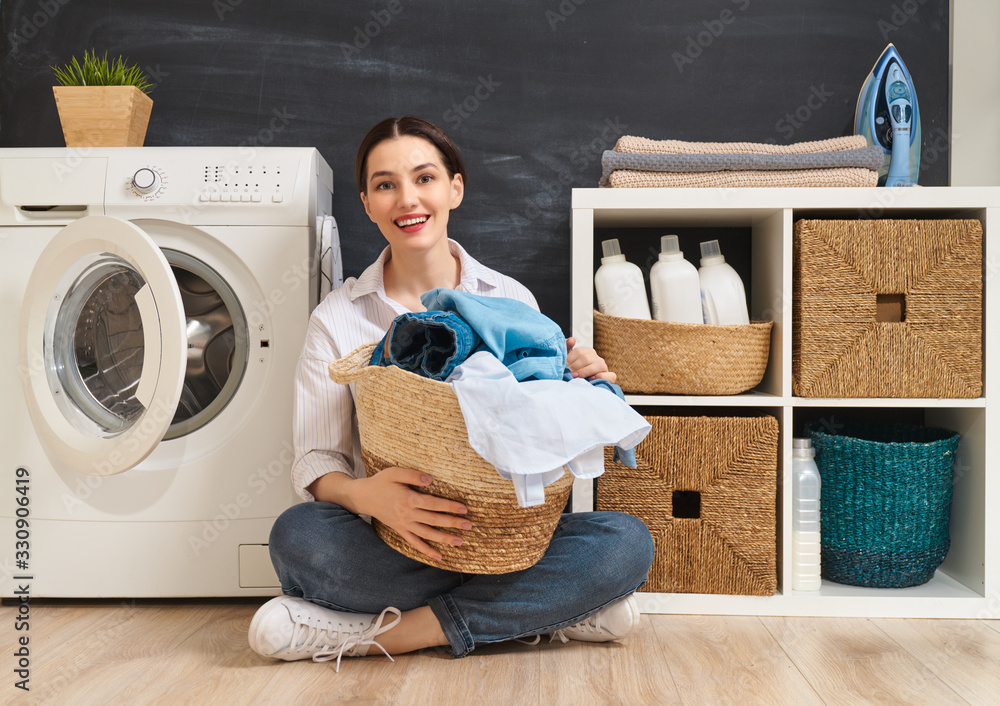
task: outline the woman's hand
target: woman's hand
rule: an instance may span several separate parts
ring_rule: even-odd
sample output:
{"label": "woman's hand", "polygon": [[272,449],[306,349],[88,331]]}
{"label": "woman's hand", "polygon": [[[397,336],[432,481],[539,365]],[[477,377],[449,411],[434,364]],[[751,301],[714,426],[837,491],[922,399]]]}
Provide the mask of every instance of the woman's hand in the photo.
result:
{"label": "woman's hand", "polygon": [[467,514],[467,509],[460,503],[414,490],[412,486],[423,487],[431,486],[433,482],[431,475],[414,470],[398,467],[389,467],[372,476],[356,480],[349,488],[350,510],[360,514],[368,514],[395,530],[406,542],[419,551],[435,560],[441,560],[441,554],[423,540],[459,546],[463,543],[461,538],[438,528],[472,529],[471,523],[461,515]]}
{"label": "woman's hand", "polygon": [[589,380],[600,378],[612,383],[616,382],[617,377],[615,373],[610,371],[604,359],[598,355],[593,348],[582,346],[576,346],[575,338],[570,337],[566,339],[567,347],[567,364],[574,377],[582,377]]}

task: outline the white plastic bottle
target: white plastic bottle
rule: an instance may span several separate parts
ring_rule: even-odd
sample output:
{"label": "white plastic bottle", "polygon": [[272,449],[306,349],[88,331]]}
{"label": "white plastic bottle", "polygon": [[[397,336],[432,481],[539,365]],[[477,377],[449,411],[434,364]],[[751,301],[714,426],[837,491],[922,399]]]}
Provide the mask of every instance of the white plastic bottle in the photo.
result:
{"label": "white plastic bottle", "polygon": [[821,585],[821,520],[820,513],[821,483],[819,471],[814,459],[815,452],[809,438],[793,438],[793,490],[792,545],[792,589],[798,591],[818,590]]}
{"label": "white plastic bottle", "polygon": [[699,275],[704,323],[708,324],[727,325],[750,324],[744,285],[736,271],[726,263],[719,246],[718,240],[701,242],[701,256]]}
{"label": "white plastic bottle", "polygon": [[653,318],[657,320],[685,323],[703,323],[703,314],[700,291],[700,283],[697,268],[685,259],[680,249],[677,235],[663,235],[661,239],[661,249],[658,260],[652,267],[650,273],[650,282],[653,310]]}
{"label": "white plastic bottle", "polygon": [[622,253],[617,239],[602,241],[603,255],[600,266],[595,274],[595,286],[599,312],[612,316],[636,319],[650,319],[650,311],[642,272],[638,266],[628,262]]}

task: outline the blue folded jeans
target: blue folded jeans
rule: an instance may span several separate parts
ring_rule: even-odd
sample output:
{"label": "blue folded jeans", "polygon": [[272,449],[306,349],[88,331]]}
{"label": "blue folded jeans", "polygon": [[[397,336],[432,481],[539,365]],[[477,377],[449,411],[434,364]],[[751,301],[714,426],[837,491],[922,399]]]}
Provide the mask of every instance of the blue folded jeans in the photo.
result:
{"label": "blue folded jeans", "polygon": [[489,297],[440,288],[423,293],[421,301],[428,311],[401,315],[394,320],[387,333],[372,354],[371,365],[396,365],[401,368],[437,380],[445,380],[455,367],[475,352],[489,351],[508,367],[517,380],[562,380],[566,366],[566,341],[559,326],[552,320],[524,303],[509,298]]}
{"label": "blue folded jeans", "polygon": [[474,330],[460,317],[454,313],[441,311],[400,314],[390,325],[389,329],[374,351],[369,364],[379,366],[395,365],[404,370],[435,380],[445,380],[455,368],[480,346],[481,340]]}

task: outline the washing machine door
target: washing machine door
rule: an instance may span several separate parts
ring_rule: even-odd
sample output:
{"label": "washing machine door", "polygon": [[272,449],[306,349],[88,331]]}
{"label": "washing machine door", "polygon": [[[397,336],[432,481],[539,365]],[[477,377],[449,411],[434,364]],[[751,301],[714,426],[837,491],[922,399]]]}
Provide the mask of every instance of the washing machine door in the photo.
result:
{"label": "washing machine door", "polygon": [[39,258],[28,281],[20,325],[21,371],[27,405],[36,431],[49,452],[78,472],[94,475],[109,475],[124,472],[144,460],[164,437],[181,395],[186,363],[186,320],[180,293],[165,256],[149,236],[134,224],[107,216],[89,216],[75,222],[57,232]]}

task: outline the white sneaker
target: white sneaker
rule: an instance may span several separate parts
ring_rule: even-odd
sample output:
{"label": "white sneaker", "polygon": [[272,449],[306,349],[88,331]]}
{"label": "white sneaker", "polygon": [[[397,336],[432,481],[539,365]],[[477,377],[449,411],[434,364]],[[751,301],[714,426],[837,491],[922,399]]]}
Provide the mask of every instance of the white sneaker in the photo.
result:
{"label": "white sneaker", "polygon": [[599,642],[615,641],[622,638],[639,624],[640,614],[634,594],[630,595],[606,607],[597,613],[578,623],[563,629],[554,631],[551,635],[550,640],[560,639],[564,643],[571,639],[580,641]]}
{"label": "white sneaker", "polygon": [[[248,638],[251,649],[262,656],[291,661],[310,658],[318,662],[336,659],[338,672],[342,656],[366,656],[370,646],[378,647],[388,658],[393,659],[374,638],[394,627],[401,619],[400,610],[390,606],[377,615],[345,612],[328,609],[300,598],[280,596],[270,600],[258,609],[250,625]],[[390,612],[396,616],[392,623],[382,626],[385,615]]]}

